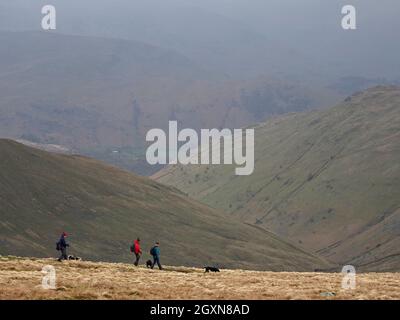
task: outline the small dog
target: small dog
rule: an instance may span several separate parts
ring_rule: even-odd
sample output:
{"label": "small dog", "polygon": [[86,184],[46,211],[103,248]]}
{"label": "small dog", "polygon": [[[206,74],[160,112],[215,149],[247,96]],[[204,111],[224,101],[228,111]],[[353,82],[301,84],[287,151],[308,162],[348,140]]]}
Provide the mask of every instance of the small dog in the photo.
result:
{"label": "small dog", "polygon": [[205,272],[207,273],[211,271],[212,272],[220,272],[220,269],[219,269],[215,267],[205,266],[207,267],[203,267],[205,268]]}
{"label": "small dog", "polygon": [[68,258],[68,260],[76,260],[80,261],[81,259],[82,258],[73,255],[69,255]]}
{"label": "small dog", "polygon": [[146,265],[147,268],[151,268],[152,266],[152,261],[151,260],[147,260]]}

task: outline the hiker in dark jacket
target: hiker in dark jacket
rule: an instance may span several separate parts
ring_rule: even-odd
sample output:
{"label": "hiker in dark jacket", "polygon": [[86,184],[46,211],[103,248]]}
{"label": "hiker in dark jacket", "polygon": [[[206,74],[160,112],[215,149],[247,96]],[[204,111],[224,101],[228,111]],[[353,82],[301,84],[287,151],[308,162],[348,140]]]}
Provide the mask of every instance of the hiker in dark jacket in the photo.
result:
{"label": "hiker in dark jacket", "polygon": [[142,252],[140,246],[140,238],[136,238],[138,239],[134,241],[134,253],[136,257],[136,259],[134,263],[135,266],[138,266],[140,258],[142,254]]}
{"label": "hiker in dark jacket", "polygon": [[152,249],[151,248],[150,253],[153,257],[153,263],[151,267],[152,270],[157,262],[157,264],[160,270],[162,270],[162,267],[160,261],[160,253],[159,242],[156,242]]}
{"label": "hiker in dark jacket", "polygon": [[65,238],[68,236],[66,232],[63,232],[57,244],[57,249],[61,251],[61,255],[58,260],[60,262],[62,262],[62,260],[68,260],[67,251],[67,247],[69,247],[69,245],[66,241]]}

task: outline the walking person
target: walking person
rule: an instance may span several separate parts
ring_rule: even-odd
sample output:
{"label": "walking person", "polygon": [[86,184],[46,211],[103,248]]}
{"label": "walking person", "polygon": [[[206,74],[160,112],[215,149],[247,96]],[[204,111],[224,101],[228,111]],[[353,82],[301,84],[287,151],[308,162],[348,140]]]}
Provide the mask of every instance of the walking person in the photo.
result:
{"label": "walking person", "polygon": [[133,252],[135,255],[136,259],[134,263],[135,266],[138,266],[140,258],[142,254],[142,252],[140,246],[140,238],[137,238],[134,242],[133,248]]}
{"label": "walking person", "polygon": [[151,268],[152,270],[157,262],[157,264],[160,270],[162,270],[162,267],[160,261],[160,253],[159,242],[156,242],[154,246],[151,248],[150,253],[153,257],[153,262]]}
{"label": "walking person", "polygon": [[60,262],[62,262],[62,260],[68,260],[67,251],[67,247],[69,247],[69,245],[66,241],[65,238],[69,235],[65,232],[63,232],[58,242],[57,243],[57,250],[61,251],[61,255],[58,260]]}

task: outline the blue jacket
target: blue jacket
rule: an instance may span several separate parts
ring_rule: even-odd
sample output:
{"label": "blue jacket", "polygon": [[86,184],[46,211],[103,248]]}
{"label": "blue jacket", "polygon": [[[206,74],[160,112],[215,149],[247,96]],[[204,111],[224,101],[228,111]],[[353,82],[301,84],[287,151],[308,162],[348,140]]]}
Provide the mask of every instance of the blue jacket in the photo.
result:
{"label": "blue jacket", "polygon": [[152,250],[153,252],[153,257],[155,257],[159,258],[160,256],[160,248],[158,246],[154,246]]}

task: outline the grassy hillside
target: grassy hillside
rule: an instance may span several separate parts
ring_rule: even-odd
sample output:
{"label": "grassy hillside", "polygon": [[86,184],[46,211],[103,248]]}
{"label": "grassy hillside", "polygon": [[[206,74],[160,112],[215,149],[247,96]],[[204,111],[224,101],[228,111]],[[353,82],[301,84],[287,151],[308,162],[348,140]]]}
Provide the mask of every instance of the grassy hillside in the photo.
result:
{"label": "grassy hillside", "polygon": [[[329,300],[390,299],[398,300],[400,296],[398,288],[400,281],[400,273],[374,273],[356,274],[356,288],[352,290],[341,289],[343,275],[339,273],[262,272],[224,269],[219,273],[204,273],[204,269],[167,266],[163,271],[148,269],[120,263],[102,263],[69,261],[61,264],[48,259],[35,259],[11,257],[0,257],[0,299],[89,299],[94,300],[125,299],[129,300],[142,299],[207,299],[227,299],[242,300],[253,299],[262,300],[281,299],[285,300],[294,299]],[[41,284],[43,275],[41,271],[44,265],[53,265],[56,270],[56,288],[52,290],[43,290]],[[331,292],[334,296],[325,296]]]}
{"label": "grassy hillside", "polygon": [[256,127],[255,172],[249,177],[234,176],[234,169],[229,166],[183,166],[170,167],[154,176],[158,181],[172,185],[211,206],[223,209],[247,222],[273,231],[314,252],[318,252],[338,263],[350,263],[368,270],[400,270],[400,89],[396,87],[376,87],[347,98],[342,104],[326,110],[292,114],[278,117]]}
{"label": "grassy hillside", "polygon": [[238,268],[248,268],[272,270],[309,270],[329,266],[324,261],[282,241],[276,236],[261,229],[238,222],[234,219],[226,220],[221,213],[188,198],[173,188],[161,185],[147,178],[139,177],[91,159],[75,156],[52,154],[25,146],[9,140],[0,140],[0,254],[24,255],[45,257],[58,255],[54,245],[62,231],[70,232],[71,252],[87,259],[132,262],[129,246],[136,237],[141,236],[145,261],[149,256],[149,250],[154,241],[161,241],[162,263],[195,266],[210,264]]}

